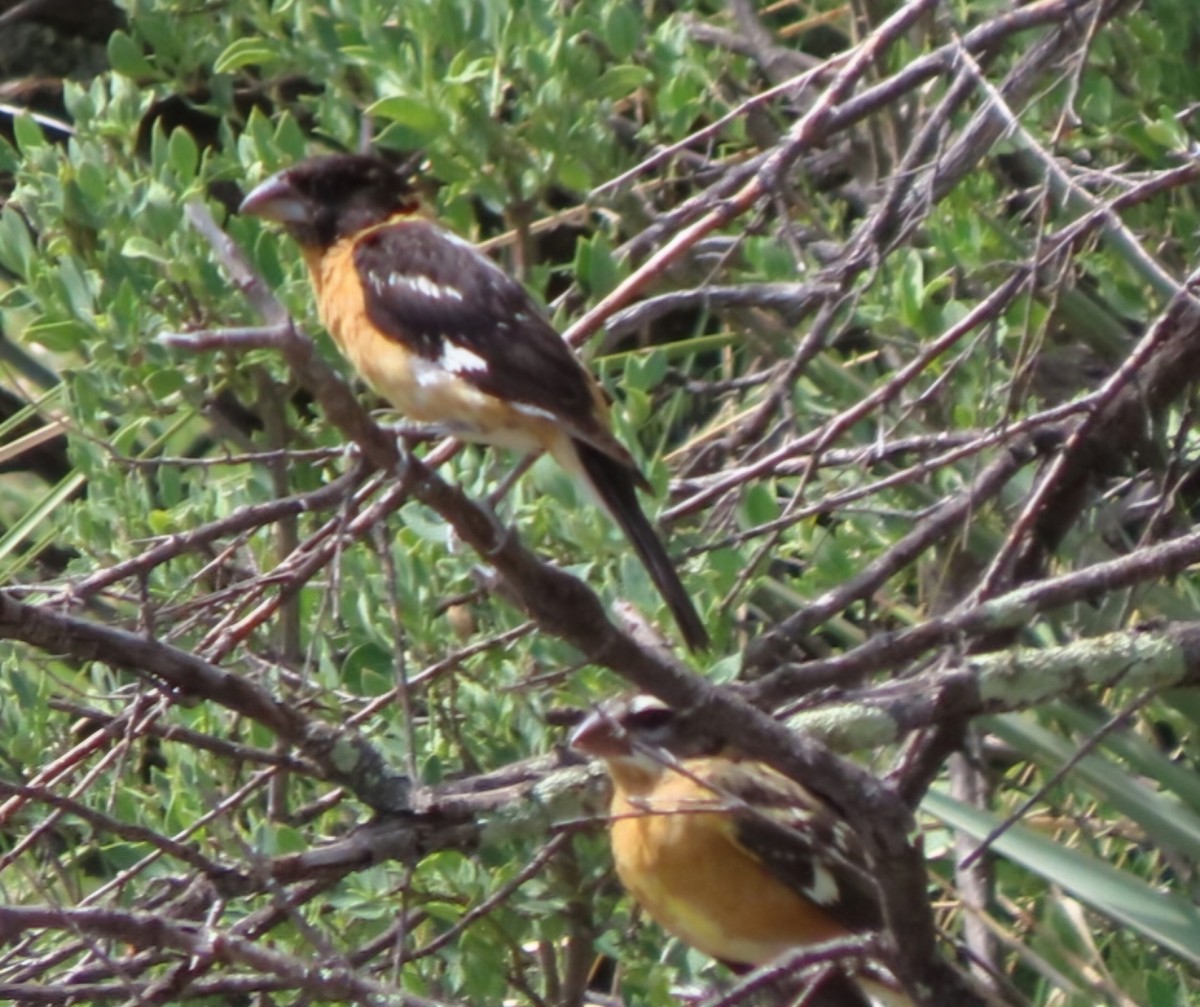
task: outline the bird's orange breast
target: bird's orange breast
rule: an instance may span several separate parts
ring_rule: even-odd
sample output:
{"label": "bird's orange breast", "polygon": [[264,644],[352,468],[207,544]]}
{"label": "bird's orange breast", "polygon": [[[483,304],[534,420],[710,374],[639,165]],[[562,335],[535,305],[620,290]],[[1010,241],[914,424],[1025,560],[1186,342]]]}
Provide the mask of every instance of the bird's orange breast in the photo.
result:
{"label": "bird's orange breast", "polygon": [[757,966],[792,948],[844,936],[846,931],[777,879],[735,841],[730,812],[695,810],[713,806],[717,798],[693,780],[679,773],[666,773],[649,794],[631,798],[618,786],[613,804],[612,843],[617,870],[624,885],[652,918],[683,941],[722,961]]}

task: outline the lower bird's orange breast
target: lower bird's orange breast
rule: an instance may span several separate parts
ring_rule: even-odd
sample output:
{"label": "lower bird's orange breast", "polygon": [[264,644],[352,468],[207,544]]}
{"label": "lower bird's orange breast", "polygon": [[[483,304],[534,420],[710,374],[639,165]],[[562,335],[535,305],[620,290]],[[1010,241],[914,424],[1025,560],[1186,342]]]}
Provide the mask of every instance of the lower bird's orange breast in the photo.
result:
{"label": "lower bird's orange breast", "polygon": [[656,805],[616,797],[613,807],[612,841],[617,871],[624,885],[653,919],[680,939],[711,956],[730,963],[760,965],[790,949],[844,935],[845,931],[775,878],[731,838],[728,813],[699,811],[671,813],[656,810]]}

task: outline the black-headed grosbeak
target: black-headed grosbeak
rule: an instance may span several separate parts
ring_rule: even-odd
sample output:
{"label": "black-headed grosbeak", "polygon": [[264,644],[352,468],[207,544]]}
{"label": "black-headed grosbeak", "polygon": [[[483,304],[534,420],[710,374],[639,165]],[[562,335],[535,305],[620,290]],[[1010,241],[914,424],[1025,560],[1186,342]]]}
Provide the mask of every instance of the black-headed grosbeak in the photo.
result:
{"label": "black-headed grosbeak", "polygon": [[[762,763],[745,759],[724,742],[682,730],[670,708],[643,694],[603,704],[574,729],[569,742],[578,751],[604,760],[613,784],[610,831],[616,870],[626,889],[656,922],[690,945],[740,971],[760,966],[791,950],[880,929],[883,919],[866,855],[852,830],[822,798]],[[819,992],[819,1003],[871,1007],[912,1007],[913,1002],[883,967],[865,966],[829,978]]]}
{"label": "black-headed grosbeak", "polygon": [[322,322],[360,375],[405,416],[464,439],[532,453],[548,451],[563,468],[589,485],[633,545],[674,616],[689,648],[706,647],[708,635],[663,545],[641,509],[635,490],[650,488],[627,450],[613,435],[605,395],[524,288],[468,242],[419,215],[419,202],[409,181],[381,159],[367,155],[331,155],[309,159],[264,181],[245,198],[240,211],[280,223],[298,243],[308,267]]}

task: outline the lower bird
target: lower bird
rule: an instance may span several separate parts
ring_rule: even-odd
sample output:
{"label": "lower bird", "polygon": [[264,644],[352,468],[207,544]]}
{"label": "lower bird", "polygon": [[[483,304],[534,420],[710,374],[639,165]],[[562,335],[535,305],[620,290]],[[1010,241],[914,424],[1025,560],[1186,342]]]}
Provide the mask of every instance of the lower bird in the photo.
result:
{"label": "lower bird", "polygon": [[523,286],[465,240],[422,215],[414,190],[407,178],[382,159],[371,155],[339,154],[311,158],[273,176],[249,193],[240,211],[279,223],[298,243],[308,268],[322,322],[358,373],[405,416],[464,439],[532,453],[546,451],[567,471],[588,485],[631,542],[672,613],[689,648],[706,648],[708,634],[662,543],[641,508],[636,490],[649,488],[628,451],[613,434],[605,395]]}
{"label": "lower bird", "polygon": [[[652,697],[642,695],[604,703],[573,730],[569,743],[580,752],[603,760],[613,784],[610,836],[617,873],[626,889],[656,923],[688,944],[741,972],[761,966],[790,951],[882,929],[881,910],[865,852],[851,829],[824,799],[762,763],[744,758],[723,741],[698,735],[680,722],[671,709]],[[913,1001],[883,966],[865,964],[824,975],[805,1003],[844,1007],[913,1007]]]}

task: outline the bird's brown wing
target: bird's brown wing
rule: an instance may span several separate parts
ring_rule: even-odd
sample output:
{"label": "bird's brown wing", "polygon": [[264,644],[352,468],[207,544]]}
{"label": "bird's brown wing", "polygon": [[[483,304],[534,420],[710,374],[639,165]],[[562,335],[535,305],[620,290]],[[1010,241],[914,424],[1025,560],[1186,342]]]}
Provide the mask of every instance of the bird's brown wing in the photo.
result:
{"label": "bird's brown wing", "polygon": [[702,773],[730,810],[731,838],[785,885],[822,908],[835,921],[854,934],[883,927],[878,894],[865,852],[855,833],[824,801],[802,786],[760,763],[714,758]]}

